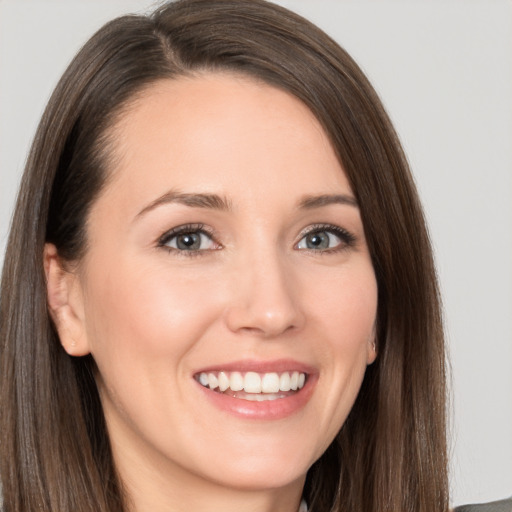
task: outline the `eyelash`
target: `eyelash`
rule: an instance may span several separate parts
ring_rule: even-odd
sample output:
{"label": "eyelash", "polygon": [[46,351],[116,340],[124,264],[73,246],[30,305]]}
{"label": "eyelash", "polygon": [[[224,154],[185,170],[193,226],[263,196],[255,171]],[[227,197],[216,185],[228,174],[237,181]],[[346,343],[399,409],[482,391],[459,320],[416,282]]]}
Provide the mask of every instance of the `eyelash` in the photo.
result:
{"label": "eyelash", "polygon": [[321,250],[315,249],[301,249],[304,251],[316,254],[328,254],[337,253],[348,249],[354,246],[357,241],[356,237],[348,231],[338,226],[330,224],[314,224],[316,225],[309,226],[301,232],[299,242],[294,246],[297,246],[306,236],[324,232],[333,234],[341,240],[340,244],[334,247]]}
{"label": "eyelash", "polygon": [[[162,235],[158,241],[158,246],[170,252],[188,257],[200,256],[202,253],[220,249],[221,245],[216,242],[214,232],[203,224],[187,224],[173,228]],[[188,251],[168,246],[167,244],[173,239],[179,236],[188,234],[196,234],[205,235],[211,239],[216,246],[215,249],[192,250]]]}
{"label": "eyelash", "polygon": [[[173,228],[162,235],[158,240],[158,246],[170,252],[187,257],[192,257],[199,256],[203,253],[223,248],[216,240],[214,232],[203,224],[187,224]],[[299,241],[294,246],[296,249],[298,245],[306,236],[318,233],[326,232],[334,235],[341,240],[340,244],[334,247],[319,250],[309,248],[297,249],[299,250],[315,254],[330,254],[340,252],[354,246],[357,240],[353,234],[338,226],[330,224],[315,224],[308,227],[300,233]],[[167,246],[171,240],[181,235],[186,235],[188,234],[198,234],[208,236],[216,246],[214,249],[190,250],[189,251]]]}

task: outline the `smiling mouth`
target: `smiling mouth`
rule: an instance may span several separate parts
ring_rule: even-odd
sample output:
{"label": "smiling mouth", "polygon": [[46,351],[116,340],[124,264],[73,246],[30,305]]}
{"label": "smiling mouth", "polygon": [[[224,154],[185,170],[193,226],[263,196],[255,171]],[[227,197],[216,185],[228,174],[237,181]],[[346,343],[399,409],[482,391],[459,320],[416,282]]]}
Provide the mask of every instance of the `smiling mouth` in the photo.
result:
{"label": "smiling mouth", "polygon": [[307,374],[300,371],[260,373],[250,371],[245,373],[241,372],[216,371],[214,372],[200,372],[193,377],[203,386],[213,391],[241,399],[251,401],[262,401],[282,399],[295,394],[303,388],[307,379]]}

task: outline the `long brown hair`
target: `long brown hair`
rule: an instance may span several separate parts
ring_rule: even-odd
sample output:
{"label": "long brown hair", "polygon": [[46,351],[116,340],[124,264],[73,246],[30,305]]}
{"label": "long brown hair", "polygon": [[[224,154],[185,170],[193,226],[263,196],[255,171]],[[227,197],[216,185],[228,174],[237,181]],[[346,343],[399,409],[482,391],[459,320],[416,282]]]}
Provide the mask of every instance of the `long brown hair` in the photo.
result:
{"label": "long brown hair", "polygon": [[199,71],[228,70],[254,77],[291,93],[307,105],[322,124],[338,155],[358,201],[378,283],[377,360],[367,371],[357,401],[336,439],[309,471],[304,492],[311,511],[412,512],[444,511],[448,510],[445,427],[445,359],[439,300],[430,244],[419,200],[400,143],[373,88],[349,55],[317,27],[293,13],[263,0],[183,0],[163,6],[150,16],[124,16],[105,25],[86,43],[65,72],[50,100],[37,131],[24,174],[11,229],[1,282],[0,464],[5,512],[65,511],[110,512],[127,510],[126,499],[111,456],[108,436],[94,379],[94,362],[91,357],[70,358],[62,348],[48,315],[42,254],[45,242],[54,243],[64,261],[78,261],[87,249],[86,216],[109,174],[109,128],[133,97],[157,80],[193,74]]}

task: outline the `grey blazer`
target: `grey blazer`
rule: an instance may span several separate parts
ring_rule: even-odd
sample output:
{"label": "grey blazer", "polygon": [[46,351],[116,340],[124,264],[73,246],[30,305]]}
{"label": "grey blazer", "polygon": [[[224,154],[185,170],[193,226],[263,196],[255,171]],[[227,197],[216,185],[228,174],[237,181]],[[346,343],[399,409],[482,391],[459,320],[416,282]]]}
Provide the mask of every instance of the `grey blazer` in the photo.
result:
{"label": "grey blazer", "polygon": [[485,504],[467,505],[455,508],[454,512],[512,512],[512,498],[503,500],[497,501]]}

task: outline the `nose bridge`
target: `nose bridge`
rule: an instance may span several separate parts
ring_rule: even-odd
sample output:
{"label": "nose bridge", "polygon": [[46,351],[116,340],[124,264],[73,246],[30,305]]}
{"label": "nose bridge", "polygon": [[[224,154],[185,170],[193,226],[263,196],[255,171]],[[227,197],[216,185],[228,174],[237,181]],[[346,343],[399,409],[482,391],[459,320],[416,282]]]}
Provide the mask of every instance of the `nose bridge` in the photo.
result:
{"label": "nose bridge", "polygon": [[227,319],[229,328],[234,331],[251,332],[266,337],[272,337],[301,326],[303,319],[299,298],[295,292],[296,286],[290,261],[276,246],[271,248],[267,247],[263,249],[249,249],[244,257],[241,254],[233,276],[233,292],[228,310]]}

